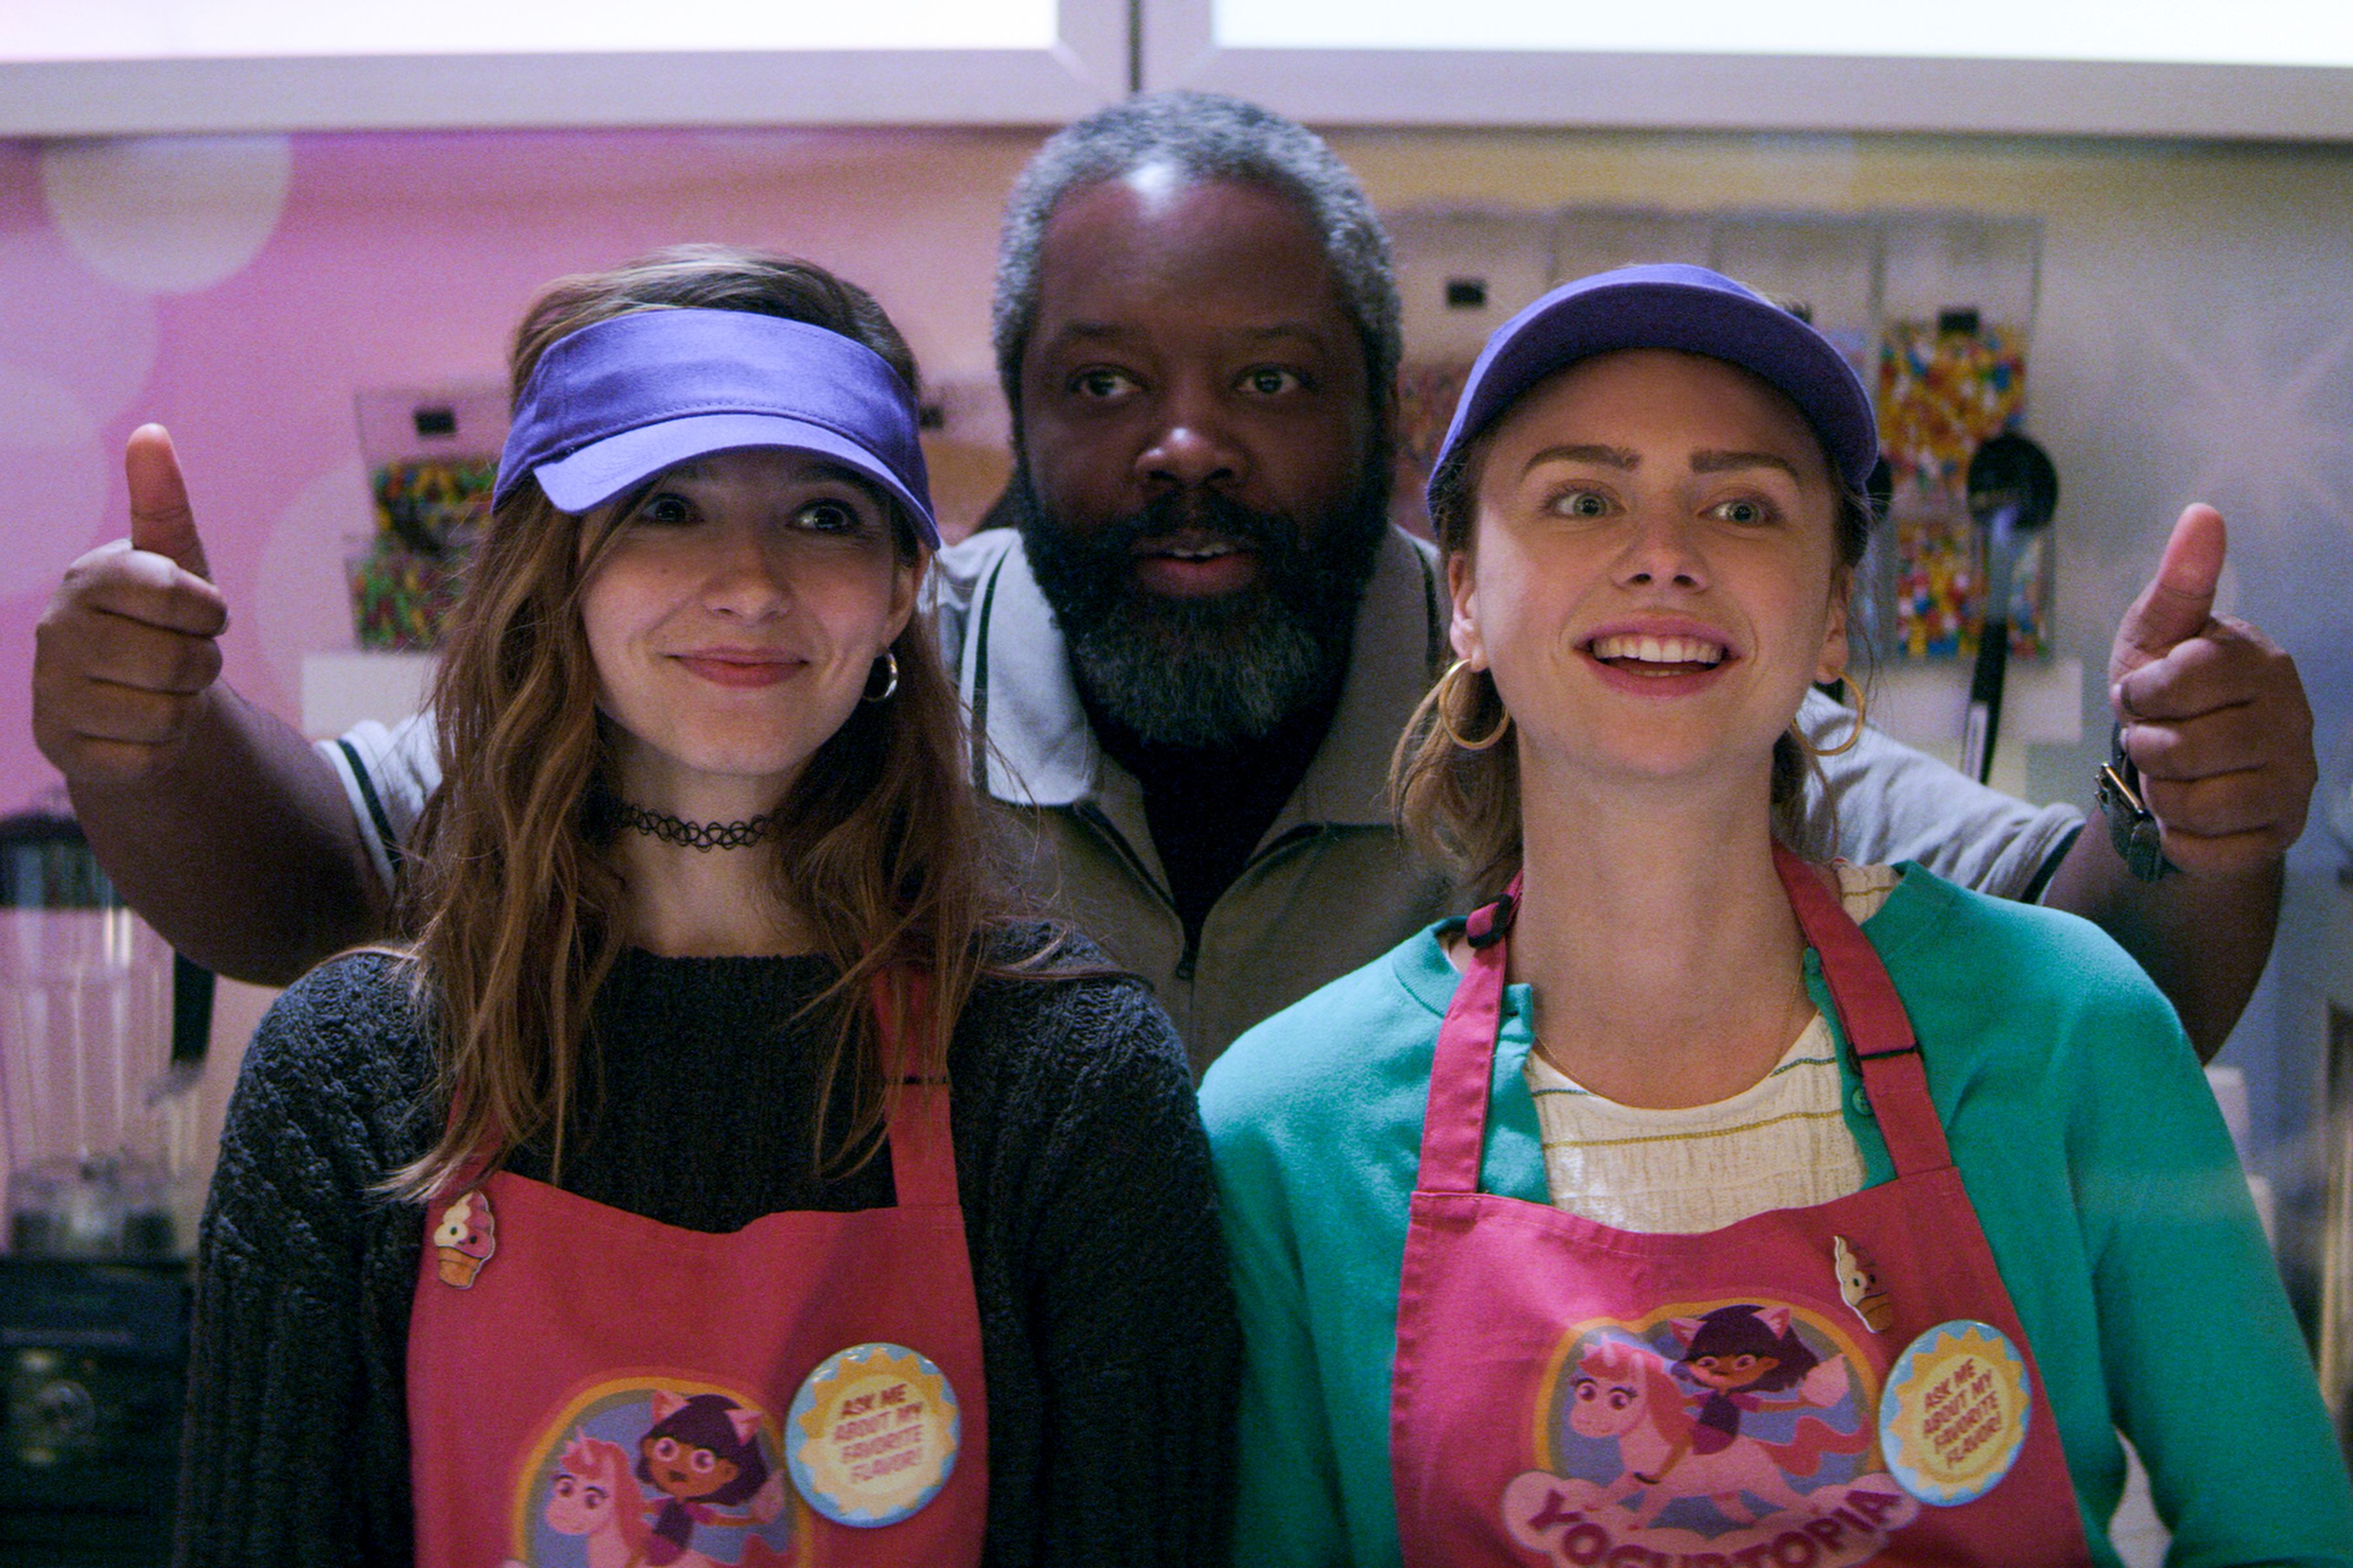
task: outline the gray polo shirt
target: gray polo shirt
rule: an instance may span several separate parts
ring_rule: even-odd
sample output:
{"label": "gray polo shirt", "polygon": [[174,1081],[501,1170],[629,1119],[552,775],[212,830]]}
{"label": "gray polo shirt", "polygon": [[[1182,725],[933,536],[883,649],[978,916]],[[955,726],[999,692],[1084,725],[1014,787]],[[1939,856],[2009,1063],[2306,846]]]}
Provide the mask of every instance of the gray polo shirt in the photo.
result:
{"label": "gray polo shirt", "polygon": [[974,720],[976,782],[1029,825],[1028,881],[1073,923],[1153,985],[1187,1043],[1198,1073],[1250,1025],[1377,956],[1454,906],[1446,879],[1415,861],[1388,823],[1385,796],[1390,752],[1414,707],[1448,657],[1442,593],[1430,556],[1394,531],[1381,544],[1358,621],[1348,673],[1331,727],[1293,794],[1204,921],[1198,951],[1187,952],[1185,931],[1148,829],[1140,783],[1099,746],[1078,698],[1061,634],[1012,531],[996,531],[970,540],[940,557],[938,601],[943,643]]}
{"label": "gray polo shirt", "polygon": [[[1039,897],[1154,986],[1187,1041],[1198,1074],[1247,1026],[1377,956],[1461,902],[1444,878],[1414,860],[1389,825],[1385,803],[1388,758],[1409,715],[1450,658],[1442,584],[1429,545],[1394,531],[1382,543],[1357,623],[1350,667],[1333,725],[1294,794],[1205,921],[1198,951],[1186,952],[1184,931],[1147,826],[1139,783],[1099,747],[1078,699],[1062,638],[1013,531],[990,531],[940,553],[932,578],[944,655],[976,723],[975,780],[1027,826],[1025,880]],[[1954,882],[2012,899],[2037,891],[2084,818],[2068,805],[2032,806],[1985,787],[1871,729],[1851,752],[1825,759],[1809,794],[1810,840],[1860,864],[1915,859]],[[378,872],[389,885],[399,844],[438,778],[429,713],[390,729],[368,722],[319,747],[342,778]],[[1821,742],[1844,740],[1850,715],[1831,700],[1810,693],[1799,721]]]}

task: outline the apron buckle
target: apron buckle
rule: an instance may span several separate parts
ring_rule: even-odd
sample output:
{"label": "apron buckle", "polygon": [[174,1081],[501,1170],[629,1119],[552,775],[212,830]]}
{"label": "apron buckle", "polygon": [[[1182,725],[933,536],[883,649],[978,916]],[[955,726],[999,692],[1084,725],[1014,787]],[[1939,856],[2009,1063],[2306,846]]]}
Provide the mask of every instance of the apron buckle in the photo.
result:
{"label": "apron buckle", "polygon": [[1513,924],[1516,910],[1516,900],[1510,892],[1499,896],[1495,901],[1473,912],[1466,921],[1466,938],[1472,950],[1481,950],[1492,945],[1507,934]]}

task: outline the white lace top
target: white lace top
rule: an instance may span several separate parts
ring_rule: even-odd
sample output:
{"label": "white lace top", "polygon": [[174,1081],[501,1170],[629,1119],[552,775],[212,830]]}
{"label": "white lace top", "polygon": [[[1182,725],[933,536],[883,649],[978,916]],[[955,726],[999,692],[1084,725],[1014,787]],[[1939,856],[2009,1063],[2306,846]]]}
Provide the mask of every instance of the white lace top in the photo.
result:
{"label": "white lace top", "polygon": [[[1669,1110],[1629,1108],[1586,1089],[1530,1052],[1525,1072],[1538,1111],[1551,1201],[1562,1209],[1614,1227],[1635,1232],[1687,1234],[1712,1231],[1768,1209],[1815,1205],[1861,1190],[1864,1174],[1861,1153],[1843,1123],[1841,1079],[1830,1027],[1818,1012],[1765,1078],[1728,1100],[1700,1107]],[[1898,879],[1894,867],[1836,864],[1844,909],[1859,924],[1874,914]]]}

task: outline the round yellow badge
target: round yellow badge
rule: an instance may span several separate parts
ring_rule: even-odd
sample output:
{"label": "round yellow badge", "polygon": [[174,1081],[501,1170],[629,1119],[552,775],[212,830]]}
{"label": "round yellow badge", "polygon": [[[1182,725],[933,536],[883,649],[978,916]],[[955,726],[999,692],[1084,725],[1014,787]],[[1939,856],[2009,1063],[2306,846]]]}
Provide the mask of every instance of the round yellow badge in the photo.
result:
{"label": "round yellow badge", "polygon": [[909,1517],[935,1497],[953,1471],[961,1436],[957,1402],[946,1378],[927,1358],[906,1347],[875,1342],[850,1347],[828,1357],[803,1382],[786,1421],[789,1471],[809,1506],[838,1523],[862,1528],[887,1526]]}
{"label": "round yellow badge", "polygon": [[1880,1415],[1882,1447],[1891,1472],[1909,1494],[1933,1506],[1957,1506],[1986,1494],[2009,1473],[2022,1448],[2031,1415],[2031,1395],[2025,1361],[2001,1330],[1977,1321],[1957,1320],[1939,1324],[1913,1342],[1898,1359],[1882,1395]]}

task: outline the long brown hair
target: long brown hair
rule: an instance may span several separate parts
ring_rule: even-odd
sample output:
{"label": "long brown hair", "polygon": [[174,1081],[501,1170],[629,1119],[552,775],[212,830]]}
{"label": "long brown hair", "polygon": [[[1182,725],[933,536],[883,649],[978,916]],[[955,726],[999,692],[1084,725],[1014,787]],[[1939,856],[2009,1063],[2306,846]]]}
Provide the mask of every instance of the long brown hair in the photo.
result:
{"label": "long brown hair", "polygon": [[[580,589],[613,542],[627,508],[604,508],[586,520],[561,513],[530,483],[494,510],[432,689],[443,781],[418,822],[401,889],[420,1000],[438,1040],[436,1100],[449,1109],[440,1140],[387,1184],[412,1200],[446,1191],[545,1131],[560,1173],[565,1130],[578,1092],[594,1000],[617,957],[626,892],[608,854],[614,829],[607,741],[579,605]],[[987,963],[986,935],[1014,914],[993,865],[991,825],[965,775],[963,721],[929,614],[917,613],[892,645],[900,677],[888,700],[862,703],[813,756],[777,810],[770,849],[778,894],[800,915],[838,976],[813,1005],[832,1016],[832,1047],[818,1067],[816,1128],[837,1094],[851,1102],[842,1142],[814,1156],[843,1166],[872,1154],[889,1099],[876,1005],[923,1025],[886,1077],[940,1076],[955,1023]],[[823,326],[874,348],[913,389],[915,366],[902,338],[865,292],[807,262],[715,246],[665,249],[611,271],[559,279],[537,299],[517,331],[509,368],[517,396],[548,346],[595,321],[641,310],[694,308],[753,310]],[[901,559],[926,563],[911,521],[892,509]]]}
{"label": "long brown hair", "polygon": [[[1524,854],[1520,771],[1516,747],[1509,735],[1494,746],[1474,750],[1459,745],[1452,736],[1485,737],[1506,721],[1506,710],[1490,673],[1466,670],[1462,679],[1440,681],[1427,693],[1409,721],[1391,758],[1390,802],[1393,817],[1416,850],[1449,872],[1476,907],[1502,893],[1519,867]],[[1435,538],[1444,557],[1470,556],[1475,544],[1478,485],[1494,433],[1525,393],[1494,416],[1474,437],[1460,443],[1433,473],[1429,485],[1429,509]],[[1770,790],[1777,836],[1805,849],[1802,805],[1805,782],[1811,763],[1793,725],[1775,744]],[[1873,519],[1869,500],[1847,489],[1833,471],[1835,544],[1840,560],[1850,572],[1862,560]]]}

